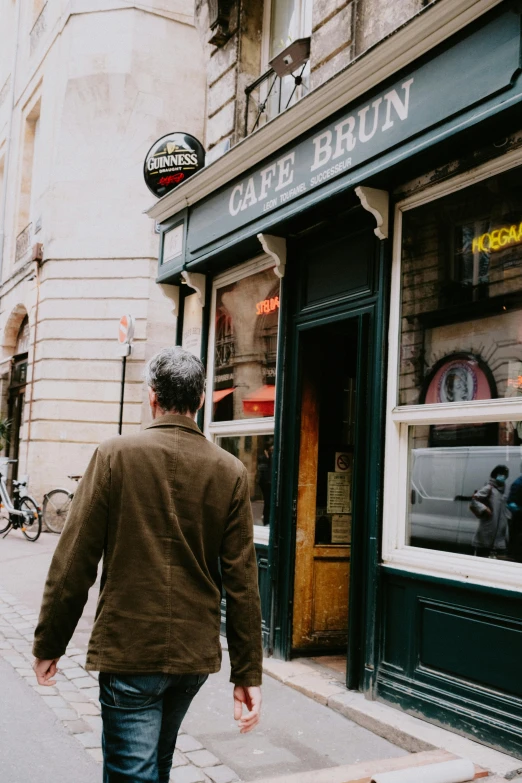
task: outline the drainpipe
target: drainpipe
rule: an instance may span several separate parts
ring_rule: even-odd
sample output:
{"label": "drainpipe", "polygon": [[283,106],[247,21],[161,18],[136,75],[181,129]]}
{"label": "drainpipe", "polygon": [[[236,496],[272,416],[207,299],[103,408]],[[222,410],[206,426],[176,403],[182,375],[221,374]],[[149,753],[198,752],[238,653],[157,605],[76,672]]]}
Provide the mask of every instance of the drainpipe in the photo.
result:
{"label": "drainpipe", "polygon": [[7,203],[8,185],[12,144],[12,134],[15,100],[15,93],[16,73],[18,57],[18,50],[21,20],[21,8],[22,2],[17,3],[16,33],[11,71],[11,77],[10,100],[11,108],[8,132],[6,143],[6,152],[4,162],[4,177],[2,199],[2,210],[0,226],[0,284],[2,279],[4,254],[5,248],[5,230],[7,210]]}
{"label": "drainpipe", "polygon": [[28,472],[29,462],[28,458],[29,454],[31,430],[34,389],[35,382],[34,378],[37,344],[38,315],[40,296],[40,279],[41,261],[35,261],[36,269],[36,302],[34,312],[34,328],[33,349],[31,366],[30,394],[27,427],[26,452],[26,473]]}

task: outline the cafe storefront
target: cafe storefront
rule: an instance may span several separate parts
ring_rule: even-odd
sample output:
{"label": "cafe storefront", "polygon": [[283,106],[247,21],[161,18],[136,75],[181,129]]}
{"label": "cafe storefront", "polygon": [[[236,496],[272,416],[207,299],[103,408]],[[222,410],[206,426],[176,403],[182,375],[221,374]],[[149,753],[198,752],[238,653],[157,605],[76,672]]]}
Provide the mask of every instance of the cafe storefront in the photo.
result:
{"label": "cafe storefront", "polygon": [[[273,149],[277,119],[254,134],[148,210],[161,227],[158,284],[179,287],[178,342],[204,358],[208,372],[207,400],[200,424],[207,436],[242,460],[249,473],[263,612],[263,634],[267,653],[281,657],[345,655],[347,685],[522,758],[522,693],[519,671],[522,654],[522,477],[522,314],[522,144],[521,19],[519,5],[505,2],[289,142],[262,157],[260,139]],[[310,96],[288,112],[302,110]]]}

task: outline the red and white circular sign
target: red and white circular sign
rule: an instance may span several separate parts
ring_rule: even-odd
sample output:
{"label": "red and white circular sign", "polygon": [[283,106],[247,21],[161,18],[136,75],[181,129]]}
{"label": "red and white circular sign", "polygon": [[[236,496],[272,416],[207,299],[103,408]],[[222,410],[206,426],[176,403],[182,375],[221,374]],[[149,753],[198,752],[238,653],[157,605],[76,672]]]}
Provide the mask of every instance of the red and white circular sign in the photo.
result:
{"label": "red and white circular sign", "polygon": [[133,316],[129,315],[125,315],[121,317],[119,324],[118,336],[118,340],[120,344],[130,344],[132,340],[134,332],[134,320]]}

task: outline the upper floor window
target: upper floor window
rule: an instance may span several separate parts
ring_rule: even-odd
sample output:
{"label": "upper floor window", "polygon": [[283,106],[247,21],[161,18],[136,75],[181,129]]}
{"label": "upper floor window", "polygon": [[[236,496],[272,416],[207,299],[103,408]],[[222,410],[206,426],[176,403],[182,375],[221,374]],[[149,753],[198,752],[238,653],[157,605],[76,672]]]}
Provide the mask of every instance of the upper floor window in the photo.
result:
{"label": "upper floor window", "polygon": [[294,57],[295,68],[282,75],[278,67],[274,67],[273,60],[290,46],[300,40],[310,38],[312,30],[312,16],[313,0],[266,0],[263,28],[263,75],[246,89],[248,107],[245,134],[250,133],[273,118],[300,99],[308,91],[310,82],[309,47],[305,45]]}
{"label": "upper floor window", "polygon": [[270,31],[269,46],[269,61],[297,39],[311,35],[312,25],[312,0],[273,0],[268,5],[270,12],[270,18],[269,27]]}

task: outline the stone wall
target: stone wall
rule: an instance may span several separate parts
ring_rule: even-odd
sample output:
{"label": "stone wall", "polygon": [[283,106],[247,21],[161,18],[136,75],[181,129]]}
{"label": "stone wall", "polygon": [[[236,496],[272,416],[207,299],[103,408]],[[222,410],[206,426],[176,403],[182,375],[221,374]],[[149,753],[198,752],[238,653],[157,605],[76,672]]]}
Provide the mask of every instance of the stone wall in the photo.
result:
{"label": "stone wall", "polygon": [[[245,136],[245,88],[254,82],[268,67],[263,60],[263,39],[270,33],[263,29],[264,13],[264,3],[254,0],[234,0],[230,3],[219,3],[220,7],[229,9],[228,22],[220,32],[224,34],[218,43],[209,43],[215,38],[215,31],[210,30],[208,0],[196,0],[196,22],[204,49],[207,66],[207,110],[206,145],[212,157],[222,154]],[[427,4],[427,0],[313,0],[310,66],[310,88],[315,89],[347,67],[354,58],[362,54],[409,20]]]}
{"label": "stone wall", "polygon": [[[142,367],[154,352],[176,341],[176,289],[155,284],[159,238],[144,211],[154,201],[141,176],[144,157],[152,143],[167,132],[182,130],[203,138],[205,118],[205,85],[203,52],[193,21],[193,0],[153,0],[141,9],[131,3],[116,9],[113,2],[79,0],[72,6],[64,0],[47,0],[40,10],[40,32],[29,49],[34,21],[23,3],[20,30],[20,51],[12,116],[10,94],[0,107],[0,161],[12,118],[12,150],[5,174],[8,178],[5,251],[0,290],[0,411],[5,411],[14,341],[24,315],[28,313],[31,338],[28,359],[28,374],[19,458],[21,474],[30,474],[30,490],[38,497],[56,485],[71,486],[67,474],[81,474],[99,442],[118,433],[121,363],[117,339],[119,317],[128,312],[136,318],[134,349],[127,365],[123,432],[134,432],[149,422]],[[23,165],[24,122],[36,104],[39,108],[39,128],[42,156],[35,155],[33,171]],[[26,252],[16,255],[16,240],[20,214],[20,182],[25,183],[29,221]],[[11,83],[10,62],[0,56],[0,90]],[[35,242],[43,244],[43,259],[38,265],[30,259]],[[9,29],[0,28],[0,45],[16,32],[14,14]]]}

